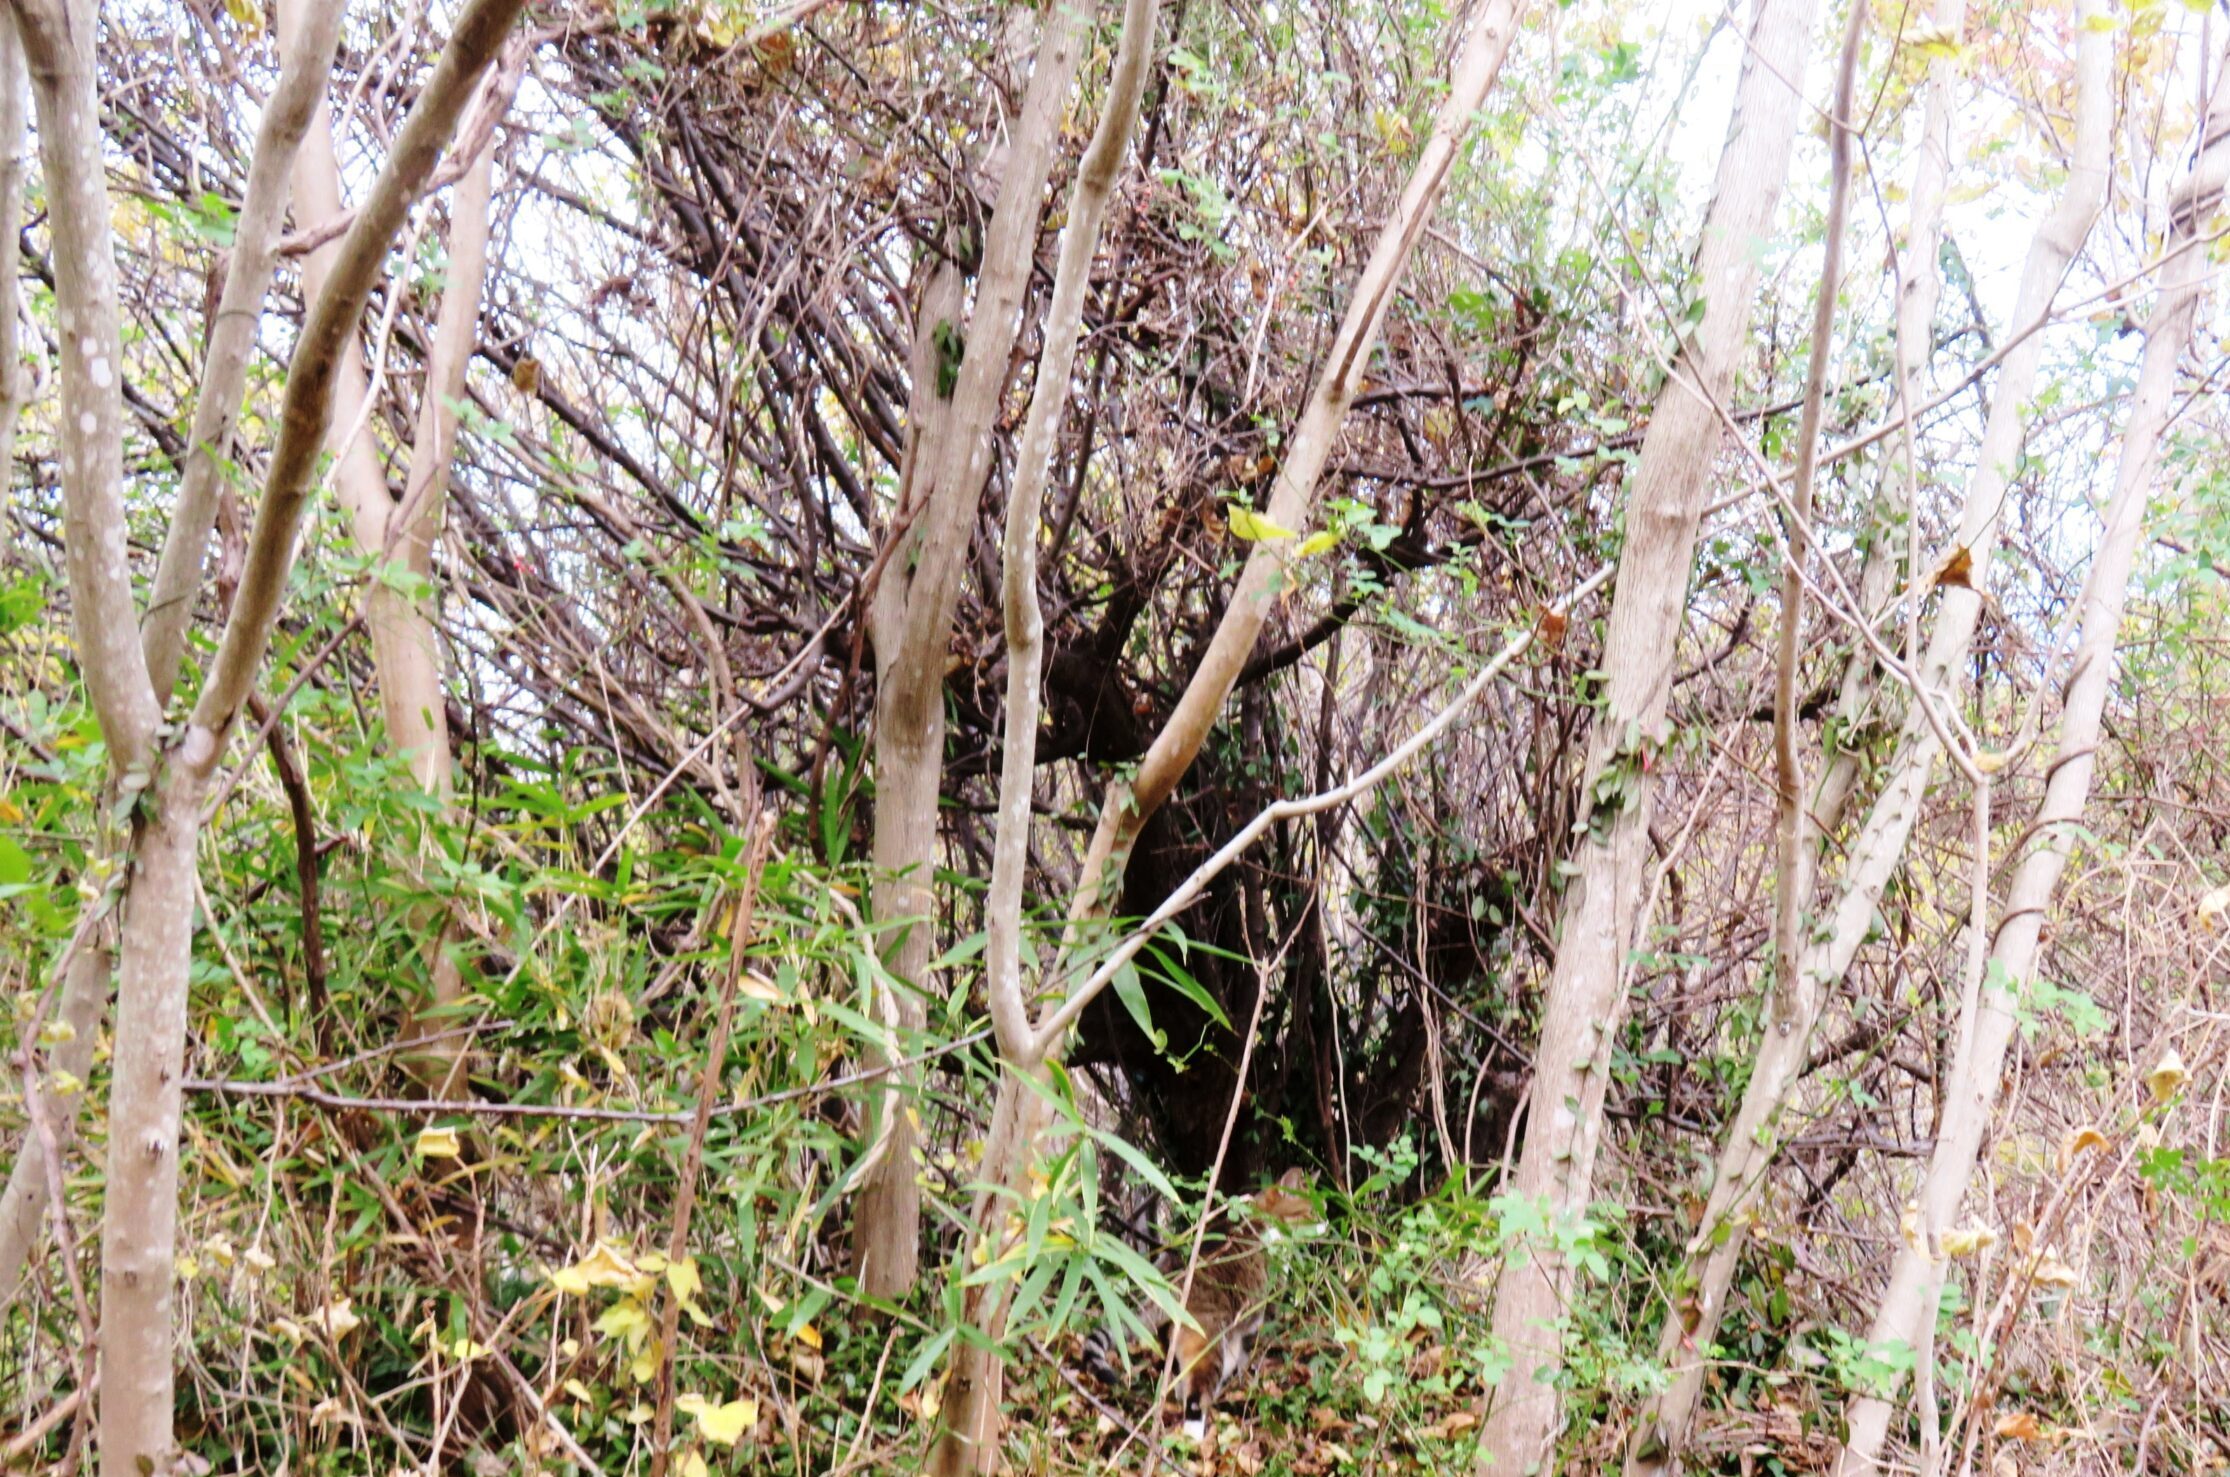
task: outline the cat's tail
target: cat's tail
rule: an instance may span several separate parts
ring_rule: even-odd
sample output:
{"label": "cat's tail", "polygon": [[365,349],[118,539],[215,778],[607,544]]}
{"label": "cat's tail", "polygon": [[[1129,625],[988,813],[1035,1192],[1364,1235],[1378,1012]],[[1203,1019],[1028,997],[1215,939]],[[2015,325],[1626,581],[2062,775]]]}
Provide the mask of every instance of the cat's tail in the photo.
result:
{"label": "cat's tail", "polygon": [[[1077,1361],[1082,1370],[1105,1387],[1119,1387],[1127,1382],[1135,1345],[1115,1320],[1109,1319],[1093,1329],[1082,1342]],[[1159,1341],[1171,1320],[1168,1312],[1150,1300],[1136,1315],[1150,1341]]]}

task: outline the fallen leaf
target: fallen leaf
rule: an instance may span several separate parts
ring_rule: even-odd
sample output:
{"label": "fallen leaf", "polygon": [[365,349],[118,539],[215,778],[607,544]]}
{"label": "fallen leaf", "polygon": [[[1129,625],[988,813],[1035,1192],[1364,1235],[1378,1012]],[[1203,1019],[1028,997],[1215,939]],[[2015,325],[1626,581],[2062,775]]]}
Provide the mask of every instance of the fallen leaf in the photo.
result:
{"label": "fallen leaf", "polygon": [[1539,609],[1536,625],[1536,639],[1540,645],[1553,650],[1561,644],[1569,625],[1569,617],[1565,614],[1545,606]]}
{"label": "fallen leaf", "polygon": [[458,1134],[454,1128],[428,1126],[417,1135],[414,1147],[416,1155],[422,1159],[454,1159],[460,1157],[461,1147]]}
{"label": "fallen leaf", "polygon": [[2000,1440],[2041,1440],[2044,1434],[2042,1424],[2035,1413],[2024,1411],[2010,1411],[1999,1414],[1994,1424],[1993,1432]]}

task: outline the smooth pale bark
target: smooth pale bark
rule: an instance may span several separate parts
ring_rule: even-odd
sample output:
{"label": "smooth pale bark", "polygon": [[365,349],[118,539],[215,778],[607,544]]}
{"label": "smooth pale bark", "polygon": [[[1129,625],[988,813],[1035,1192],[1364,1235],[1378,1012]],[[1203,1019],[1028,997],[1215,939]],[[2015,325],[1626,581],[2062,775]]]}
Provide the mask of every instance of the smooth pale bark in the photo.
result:
{"label": "smooth pale bark", "polygon": [[[1508,52],[1519,16],[1515,0],[1489,0],[1474,13],[1433,128],[1394,209],[1379,233],[1292,437],[1265,513],[1287,529],[1306,526],[1314,506],[1316,485],[1378,338],[1387,307],[1453,169],[1462,143]],[[1131,783],[1111,786],[1070,907],[1072,946],[1088,924],[1103,917],[1140,826],[1168,797],[1200,748],[1248,656],[1286,575],[1287,551],[1265,542],[1251,552],[1208,651]],[[1031,1020],[1033,999],[1015,968],[994,972],[996,1019],[1005,1060],[981,1169],[974,1238],[995,1245],[1003,1227],[1003,1208],[1023,1193],[1047,1116],[1034,1085],[1084,1007],[1113,977],[1104,963],[1072,983],[1065,959],[1057,959],[1038,983],[1051,997],[1043,1018]],[[945,1392],[945,1427],[932,1465],[941,1475],[986,1470],[995,1461],[1000,1372],[995,1353],[958,1341]],[[1001,845],[1016,868],[1027,836],[1028,775],[1020,772],[1022,746],[1035,740],[1035,684],[1026,705],[1018,708],[1011,689],[1002,763],[1003,772]],[[988,1327],[995,1330],[1001,1303],[994,1303]],[[1010,911],[1020,907],[1017,893],[1006,898]],[[1019,930],[1018,915],[998,925]],[[1229,846],[1214,865],[1228,864]]]}
{"label": "smooth pale bark", "polygon": [[[319,6],[315,23],[285,51],[279,81],[266,105],[216,320],[207,327],[205,360],[181,490],[141,630],[141,648],[156,701],[167,702],[178,675],[205,548],[245,384],[257,317],[270,282],[285,205],[285,170],[314,102],[328,81],[344,6]],[[20,103],[11,80],[0,109],[0,287],[7,295],[0,324],[0,466],[8,467],[21,395],[15,336],[15,286],[21,182],[15,147],[21,131]],[[48,1185],[43,1144],[27,1134],[0,1199],[0,1310],[12,1303],[31,1250],[45,1232]],[[52,1053],[52,1066],[84,1080],[97,1030],[106,1018],[114,956],[104,931],[75,956],[61,983],[57,1014],[79,1033]],[[56,1097],[39,1088],[58,1150],[68,1150],[84,1094]],[[13,22],[0,25],[0,70],[12,79],[16,69]]]}
{"label": "smooth pale bark", "polygon": [[[1758,1050],[1744,1098],[1717,1160],[1707,1203],[1682,1270],[1673,1276],[1674,1301],[1659,1340],[1659,1356],[1673,1372],[1672,1385],[1642,1416],[1629,1473],[1672,1471],[1693,1421],[1714,1341],[1749,1232],[1749,1211],[1780,1145],[1780,1118],[1806,1063],[1815,1028],[1871,930],[1881,895],[1904,854],[1942,746],[1918,702],[1941,702],[1972,643],[2009,478],[2020,457],[2026,410],[2045,343],[2042,333],[2031,333],[2016,346],[1998,372],[1982,445],[1967,488],[1958,541],[1974,557],[1973,588],[1946,586],[1919,677],[1922,694],[1910,701],[1885,780],[1853,842],[1827,925],[1806,943],[1793,977],[1798,993],[1794,1030],[1769,1029]],[[2012,322],[2017,330],[2041,322],[2104,202],[2110,138],[2111,34],[2082,29],[2076,50],[2079,91],[2074,156],[2061,199],[2031,241]],[[2100,13],[2100,0],[2082,0],[2081,16]]]}
{"label": "smooth pale bark", "polygon": [[[13,446],[26,397],[27,379],[21,361],[18,285],[25,167],[22,154],[28,98],[21,46],[12,14],[0,13],[0,563],[13,555]],[[0,1267],[0,1286],[12,1286],[13,1281]]]}
{"label": "smooth pale bark", "polygon": [[[1003,533],[1001,604],[1008,663],[993,869],[986,909],[986,993],[1000,1052],[1002,1083],[973,1214],[977,1242],[996,1247],[1008,1199],[996,1190],[1027,1175],[1027,1157],[1047,1122],[1043,1052],[1032,1029],[1021,969],[1022,926],[1040,709],[1044,630],[1036,579],[1044,492],[1051,475],[1058,434],[1070,393],[1085,300],[1106,214],[1135,125],[1159,17],[1159,0],[1126,0],[1122,34],[1099,119],[1072,188],[1032,398],[1019,445]],[[945,1474],[989,1470],[996,1455],[1003,1365],[992,1349],[961,1342],[952,1356],[932,1470]],[[995,1345],[1004,1339],[1011,1285],[999,1280],[968,1289],[962,1317]]]}
{"label": "smooth pale bark", "polygon": [[289,197],[289,171],[329,80],[346,5],[323,2],[307,6],[309,23],[284,24],[305,6],[293,0],[281,8],[281,76],[264,108],[215,319],[205,326],[205,355],[178,497],[149,597],[141,633],[145,662],[159,701],[168,702],[181,666],[210,532],[214,526],[262,308],[273,275]]}
{"label": "smooth pale bark", "polygon": [[117,286],[96,82],[97,7],[89,0],[15,0],[14,6],[36,106],[41,164],[53,245],[61,413],[56,423],[65,529],[65,561],[80,668],[115,771],[145,783],[152,762],[159,707],[139,651],[122,498],[124,411]]}
{"label": "smooth pale bark", "polygon": [[[953,619],[981,495],[988,477],[996,425],[1037,248],[1042,201],[1060,140],[1060,124],[1096,8],[1096,0],[1055,0],[1045,19],[1022,108],[1012,123],[956,381],[940,347],[958,332],[959,275],[945,263],[930,268],[917,325],[912,404],[928,411],[908,446],[913,458],[894,549],[880,576],[871,611],[877,673],[875,724],[874,915],[884,934],[884,961],[903,986],[895,992],[900,1041],[921,1030],[934,934],[933,883],[945,734],[944,689]],[[874,1126],[875,1159],[855,1208],[853,1263],[863,1291],[875,1296],[902,1297],[918,1278],[919,1204],[914,1124],[900,1092],[898,1113]],[[949,402],[940,395],[940,378],[951,386]]]}
{"label": "smooth pale bark", "polygon": [[[0,13],[0,479],[0,563],[13,552],[13,444],[26,397],[26,376],[20,361],[18,284],[24,176],[23,146],[28,87],[14,16]],[[37,1135],[26,1132],[0,1203],[0,1312],[12,1305],[31,1252],[45,1232],[47,1197],[44,1150]],[[90,1000],[96,1022],[105,1005],[109,959],[89,942],[74,958],[63,979],[58,1015],[76,1027]],[[92,1032],[83,1031],[52,1054],[55,1065],[83,1080],[90,1059]],[[73,1104],[34,1086],[59,1144],[65,1143],[75,1120]]]}
{"label": "smooth pale bark", "polygon": [[[419,791],[446,802],[451,788],[452,756],[434,615],[405,588],[431,589],[433,546],[438,538],[467,367],[473,350],[485,281],[494,167],[493,129],[469,157],[451,199],[447,270],[426,367],[426,384],[399,498],[392,493],[368,431],[356,430],[337,458],[334,480],[360,552],[409,578],[373,578],[364,589],[365,623],[372,642],[376,690],[389,748],[403,758]],[[293,166],[294,189],[304,218],[321,221],[344,216],[330,120],[320,98]],[[405,1035],[434,1035],[446,1024],[443,1012],[464,998],[463,975],[453,955],[456,927],[437,904],[424,918],[431,1005],[404,1027]],[[460,1089],[467,1056],[454,1044],[410,1052],[401,1061],[428,1090],[445,1097]],[[335,387],[335,424],[341,435],[358,426],[370,388],[358,350],[344,352]],[[328,282],[340,241],[310,250],[302,265],[305,288],[315,294]],[[489,78],[487,102],[496,115],[505,110],[518,76],[508,68]],[[304,27],[299,0],[282,6],[281,29]]]}
{"label": "smooth pale bark", "polygon": [[[2076,838],[2090,790],[2130,579],[2176,388],[2179,362],[2187,350],[2210,268],[2202,241],[2230,175],[2230,89],[2217,88],[2199,136],[2203,142],[2194,171],[2173,199],[2168,249],[2127,420],[2103,536],[2082,596],[2080,635],[2064,692],[2059,741],[1997,924],[1984,986],[1975,996],[1974,1019],[1962,1021],[1937,1141],[1919,1194],[1922,1225],[1932,1230],[1950,1225],[1957,1217],[1996,1103],[2007,1047],[2017,1026],[2019,1000],[2035,977],[2046,916]],[[1933,1327],[1941,1268],[1925,1236],[1901,1248],[1867,1336],[1871,1348],[1919,1348]],[[1848,1407],[1849,1439],[1838,1471],[1846,1477],[1877,1472],[1894,1404],[1887,1398],[1862,1397]],[[2230,63],[2229,43],[2216,68]]]}
{"label": "smooth pale bark", "polygon": [[[1705,299],[1702,320],[1683,343],[1650,421],[1627,505],[1624,548],[1604,648],[1606,679],[1582,785],[1583,825],[1560,914],[1557,957],[1546,994],[1524,1145],[1509,1191],[1542,1207],[1552,1226],[1569,1226],[1587,1211],[1611,1049],[1624,1009],[1624,966],[1633,937],[1655,786],[1649,763],[1663,739],[1675,647],[1683,622],[1695,537],[1706,503],[1725,401],[1745,352],[1760,248],[1768,241],[1803,103],[1800,93],[1816,20],[1814,0],[1761,0],[1752,23],[1734,110],[1700,247],[1695,289]],[[1494,1330],[1512,1363],[1490,1398],[1480,1448],[1480,1466],[1499,1475],[1552,1469],[1569,1267],[1552,1245],[1531,1245],[1503,1265],[1495,1293]]]}
{"label": "smooth pale bark", "polygon": [[[876,789],[872,844],[871,915],[881,929],[882,959],[892,975],[917,989],[926,987],[934,937],[933,875],[945,712],[941,701],[914,727],[879,714],[874,734]],[[910,1291],[919,1275],[920,1197],[915,1158],[917,1134],[900,1093],[896,1113],[872,1124],[873,1139],[882,1147],[855,1200],[851,1260],[863,1294],[894,1299]],[[937,394],[940,325],[956,333],[964,300],[961,273],[949,259],[926,262],[910,362],[911,383],[899,518],[936,504],[936,455],[951,419],[952,401]],[[893,670],[905,602],[878,589],[871,618],[876,635],[878,708],[906,679]],[[903,1031],[918,1029],[926,1015],[923,1001],[904,988],[894,992],[895,1024]],[[869,1048],[869,1058],[887,1069],[893,1063],[878,1043]]]}
{"label": "smooth pale bark", "polygon": [[39,116],[62,339],[61,411],[68,567],[81,670],[127,795],[135,795],[131,880],[121,900],[122,946],[102,1243],[100,1455],[104,1477],[135,1477],[169,1468],[173,1458],[172,1299],[182,1082],[201,802],[268,644],[330,416],[333,366],[354,332],[404,213],[432,170],[476,77],[516,19],[523,0],[472,0],[400,129],[392,152],[346,240],[329,289],[314,297],[290,367],[263,499],[240,586],[207,684],[175,747],[156,752],[156,703],[130,603],[120,474],[122,413],[115,284],[90,47],[98,32],[92,6],[17,3]]}

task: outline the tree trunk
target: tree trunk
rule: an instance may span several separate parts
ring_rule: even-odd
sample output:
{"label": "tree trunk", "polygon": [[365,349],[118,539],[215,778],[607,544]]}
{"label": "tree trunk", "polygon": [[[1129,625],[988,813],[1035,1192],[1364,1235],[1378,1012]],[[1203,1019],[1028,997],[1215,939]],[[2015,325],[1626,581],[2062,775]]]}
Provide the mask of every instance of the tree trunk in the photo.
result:
{"label": "tree trunk", "polygon": [[[1097,0],[1060,0],[1047,13],[1022,110],[1014,121],[957,374],[948,359],[958,329],[959,279],[949,263],[930,268],[918,316],[910,407],[917,416],[891,554],[883,569],[871,613],[877,671],[875,720],[874,911],[897,990],[899,1040],[906,1041],[921,1029],[934,934],[934,876],[945,729],[944,689],[952,624],[980,498],[989,472],[995,426],[1036,251],[1045,189],[1060,136],[1060,123]],[[914,1125],[904,1105],[895,1118],[874,1126],[875,1159],[855,1209],[852,1256],[863,1293],[899,1298],[912,1289],[918,1274],[919,1208]]]}
{"label": "tree trunk", "polygon": [[[21,362],[19,295],[20,237],[23,215],[24,175],[23,144],[28,103],[22,51],[13,16],[0,12],[0,563],[11,562],[15,550],[13,532],[13,447],[26,396],[26,379]],[[0,1276],[0,1287],[11,1286],[13,1279]]]}
{"label": "tree trunk", "polygon": [[[371,389],[354,346],[343,354],[335,386],[335,424],[348,443],[337,448],[336,483],[360,552],[409,578],[372,578],[364,589],[365,622],[371,638],[378,700],[389,748],[404,759],[419,790],[446,803],[451,787],[452,750],[446,722],[438,633],[433,615],[415,595],[431,588],[433,546],[440,527],[466,369],[474,346],[485,274],[494,163],[492,139],[472,157],[453,195],[446,278],[427,364],[426,386],[400,499],[392,494],[364,418]],[[330,118],[321,104],[313,112],[292,170],[299,217],[306,225],[340,217],[343,211]],[[463,999],[463,980],[451,950],[458,933],[444,905],[423,906],[431,1003],[404,1027],[405,1036],[431,1035],[449,1024],[444,1013]],[[435,1096],[452,1096],[461,1088],[466,1054],[453,1044],[409,1052],[401,1060]],[[337,239],[310,252],[301,266],[306,292],[322,292],[341,246]],[[281,6],[282,32],[303,28],[301,0]],[[490,77],[496,108],[508,101],[503,77]]]}
{"label": "tree trunk", "polygon": [[[1008,662],[993,870],[986,910],[986,992],[1000,1053],[1000,1082],[972,1217],[974,1242],[997,1250],[1013,1185],[1023,1182],[1038,1139],[1048,1126],[1046,1045],[1034,1030],[1021,968],[1021,940],[1040,709],[1044,627],[1036,582],[1043,499],[1069,394],[1085,299],[1108,207],[1133,132],[1158,22],[1159,0],[1126,0],[1122,34],[1101,116],[1077,171],[1044,330],[1043,345],[1004,522],[1001,603]],[[993,1469],[998,1445],[1003,1366],[991,1349],[957,1343],[947,1374],[932,1470],[947,1477]],[[1012,1285],[1002,1280],[968,1288],[961,1316],[994,1345],[1004,1339]]]}
{"label": "tree trunk", "polygon": [[[1683,619],[1690,564],[1722,428],[1721,409],[1745,353],[1759,242],[1769,237],[1798,121],[1815,14],[1814,0],[1761,0],[1751,30],[1731,123],[1699,252],[1697,288],[1706,302],[1702,321],[1684,343],[1649,424],[1628,505],[1626,536],[1605,644],[1607,682],[1581,790],[1585,829],[1560,915],[1558,953],[1545,998],[1525,1142],[1511,1191],[1542,1206],[1551,1226],[1568,1227],[1588,1209],[1611,1048],[1626,1003],[1624,969],[1646,854],[1656,747],[1663,742],[1673,656]],[[1569,1268],[1552,1245],[1535,1245],[1502,1267],[1495,1294],[1494,1329],[1512,1363],[1489,1402],[1479,1459],[1498,1476],[1552,1469]]]}
{"label": "tree trunk", "polygon": [[[1515,0],[1490,0],[1474,17],[1434,125],[1393,213],[1382,227],[1288,447],[1267,511],[1270,520],[1298,530],[1312,515],[1316,485],[1378,338],[1388,306],[1415,245],[1423,237],[1473,118],[1499,71],[1518,23]],[[1198,752],[1263,627],[1290,556],[1265,540],[1253,549],[1203,660],[1131,783],[1112,785],[1070,904],[1071,944],[1104,913],[1141,827],[1169,795]],[[1055,1004],[1034,1024],[1018,970],[993,971],[994,1007],[1005,1060],[988,1135],[973,1231],[974,1244],[995,1248],[1004,1231],[1004,1206],[1022,1194],[1046,1121],[1043,1098],[1029,1082],[1058,1051],[1079,1012],[1108,981],[1107,962],[1080,983],[1069,984],[1064,961],[1057,958],[1039,982],[1054,985]],[[945,1388],[944,1425],[931,1467],[943,1477],[988,1470],[996,1457],[1001,1376],[996,1347],[1004,1334],[1005,1288],[978,1293],[968,1317],[988,1346],[956,1341]],[[1027,674],[1010,669],[1008,724],[1002,758],[1001,841],[1007,849],[1026,845],[1028,810],[1022,734],[1010,726],[1025,721],[1034,746],[1037,685],[1028,683],[1028,702],[1017,701]],[[1010,588],[1007,606],[1010,644],[1022,639],[1027,620]],[[1007,549],[1012,560],[1019,536],[1010,523]],[[1018,467],[1018,480],[1042,474],[1026,463]],[[1003,904],[1019,909],[1018,889]]]}
{"label": "tree trunk", "polygon": [[[281,77],[265,108],[217,319],[207,327],[205,360],[179,500],[141,628],[141,651],[157,703],[167,702],[178,673],[231,433],[242,400],[257,318],[269,284],[286,203],[286,167],[330,75],[344,7],[335,4],[316,8],[317,22],[283,50]],[[45,1230],[48,1186],[43,1145],[28,1136],[0,1197],[0,1311],[13,1303],[29,1253]],[[78,1033],[54,1053],[53,1065],[84,1080],[96,1034],[107,1017],[114,953],[105,924],[97,939],[86,943],[62,981],[57,1011]],[[22,189],[14,142],[22,130],[19,110],[12,128],[0,106],[0,215],[0,286],[7,294],[0,331],[0,375],[9,375],[6,401],[0,404],[0,467],[6,467],[21,394],[14,342],[17,229],[5,191]],[[73,1138],[83,1094],[44,1100],[57,1148],[66,1151]],[[11,19],[0,23],[10,48],[16,32]],[[12,80],[6,95],[21,110]],[[12,79],[17,63],[10,57],[4,71]]]}
{"label": "tree trunk", "polygon": [[[1941,1266],[1933,1251],[1933,1235],[1957,1216],[1996,1102],[2006,1051],[2017,1024],[2020,998],[2035,977],[2045,918],[2079,829],[2091,782],[2129,584],[2182,359],[2190,342],[2209,267],[2202,240],[2230,173],[2230,89],[2217,88],[2202,126],[2197,166],[2172,203],[2168,258],[2163,266],[2101,543],[2082,595],[2080,636],[2066,684],[2060,736],[2036,813],[2024,836],[2033,845],[2016,866],[1990,949],[1988,971],[1973,1000],[1974,1018],[1962,1020],[1939,1133],[1919,1197],[1924,1235],[1900,1249],[1868,1334],[1870,1347],[1921,1347],[1932,1331]],[[1887,1397],[1854,1398],[1848,1410],[1849,1440],[1838,1471],[1846,1477],[1880,1471],[1880,1454],[1895,1407]],[[2216,66],[2230,65],[2230,44]]]}
{"label": "tree trunk", "polygon": [[134,818],[129,880],[121,900],[122,961],[109,1122],[109,1159],[103,1229],[100,1448],[103,1477],[141,1477],[172,1465],[172,1312],[179,1129],[201,801],[267,647],[297,541],[331,407],[333,361],[353,333],[406,209],[424,187],[477,75],[515,21],[523,0],[473,0],[461,10],[451,40],[407,115],[365,206],[345,237],[333,283],[313,298],[289,368],[277,436],[247,565],[210,674],[193,714],[172,746],[157,750],[159,708],[131,606],[121,478],[123,416],[116,289],[92,53],[98,18],[91,3],[15,0],[38,109],[44,179],[55,249],[66,555],[80,668]]}
{"label": "tree trunk", "polygon": [[[1941,745],[1921,702],[1943,703],[1947,683],[1966,658],[1979,612],[2009,475],[2020,457],[2024,414],[2043,349],[2043,335],[2031,334],[2014,349],[1999,371],[1980,454],[1968,486],[1959,539],[1974,559],[1973,587],[1943,586],[1938,617],[1885,782],[1850,848],[1847,867],[1826,933],[1806,944],[1794,973],[1804,996],[1794,1031],[1770,1030],[1761,1043],[1741,1107],[1724,1141],[1705,1209],[1681,1270],[1671,1279],[1675,1297],[1659,1339],[1659,1357],[1673,1373],[1672,1385],[1639,1420],[1629,1473],[1674,1471],[1694,1418],[1712,1346],[1746,1241],[1751,1204],[1779,1147],[1778,1120],[1806,1064],[1814,1029],[1869,933],[1882,892],[1905,852]],[[2078,39],[2079,98],[2074,163],[2060,202],[2032,240],[2012,322],[2016,331],[2041,322],[2104,200],[2109,133],[2111,34],[2084,29]],[[2082,0],[2083,16],[2099,13],[2099,0]]]}

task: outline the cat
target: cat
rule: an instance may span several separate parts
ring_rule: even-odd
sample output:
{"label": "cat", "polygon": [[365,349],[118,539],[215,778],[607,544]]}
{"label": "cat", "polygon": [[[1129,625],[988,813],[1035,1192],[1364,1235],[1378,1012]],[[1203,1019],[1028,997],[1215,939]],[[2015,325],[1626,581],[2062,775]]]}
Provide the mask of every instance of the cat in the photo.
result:
{"label": "cat", "polygon": [[[1267,1247],[1291,1231],[1316,1223],[1319,1218],[1305,1172],[1295,1168],[1244,1202],[1236,1215],[1228,1205],[1212,1213],[1185,1305],[1188,1323],[1175,1325],[1176,1368],[1183,1399],[1183,1429],[1192,1440],[1204,1439],[1211,1403],[1247,1367],[1251,1340],[1260,1329],[1270,1297]],[[1087,1368],[1106,1385],[1121,1383],[1110,1362],[1118,1337],[1104,1326],[1086,1339],[1082,1358]],[[1190,1240],[1174,1250],[1164,1271],[1181,1286]],[[1165,1313],[1153,1321],[1170,1322]]]}

